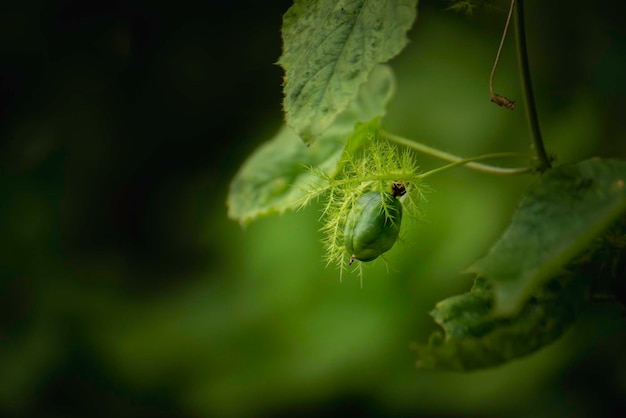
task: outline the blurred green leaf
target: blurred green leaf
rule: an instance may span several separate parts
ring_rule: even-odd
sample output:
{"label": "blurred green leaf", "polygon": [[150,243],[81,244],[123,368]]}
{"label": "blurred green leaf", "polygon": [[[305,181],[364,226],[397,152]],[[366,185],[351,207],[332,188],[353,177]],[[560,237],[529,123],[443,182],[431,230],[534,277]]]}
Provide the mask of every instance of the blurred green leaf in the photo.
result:
{"label": "blurred green leaf", "polygon": [[287,124],[309,144],[318,139],[332,123],[338,115],[346,109],[356,96],[360,86],[365,82],[376,65],[387,61],[400,52],[408,42],[406,34],[417,16],[417,0],[352,1],[344,0],[328,0],[314,1],[296,0],[294,4],[284,15],[282,31],[283,37],[283,53],[278,63],[285,69],[284,104]]}
{"label": "blurred green leaf", "polygon": [[438,303],[430,315],[443,328],[445,335],[439,332],[432,334],[428,345],[416,347],[419,367],[453,370],[470,370],[495,366],[533,352],[559,338],[573,322],[584,307],[592,284],[603,278],[615,263],[607,254],[614,254],[615,241],[623,236],[623,228],[612,231],[609,226],[614,225],[626,208],[626,198],[623,179],[626,174],[626,162],[596,158],[575,164],[560,166],[545,174],[525,195],[508,229],[487,255],[468,269],[478,275],[470,293],[448,298]]}
{"label": "blurred green leaf", "polygon": [[[320,179],[308,169],[315,166],[332,175],[336,172],[338,162],[348,139],[355,130],[355,125],[360,122],[370,121],[384,115],[388,102],[393,94],[395,84],[393,73],[390,67],[380,64],[372,72],[368,81],[360,87],[359,94],[346,111],[339,115],[332,125],[318,141],[307,147],[290,127],[283,126],[275,137],[257,149],[242,166],[232,182],[227,200],[229,217],[245,224],[260,216],[276,213],[281,213],[294,208],[294,203],[304,195],[304,187]],[[363,128],[362,132],[368,131]]]}
{"label": "blurred green leaf", "polygon": [[494,300],[494,293],[489,280],[477,278],[471,292],[452,297],[439,302],[431,313],[434,319],[445,330],[445,337],[439,332],[432,334],[428,346],[417,346],[418,367],[460,371],[465,371],[496,366],[519,357],[529,354],[559,338],[574,321],[585,304],[590,281],[587,275],[567,273],[553,279],[544,285],[524,306],[519,315],[513,318],[498,318],[491,313]]}
{"label": "blurred green leaf", "polygon": [[453,0],[448,7],[448,9],[463,13],[470,15],[478,8],[481,7],[493,8],[495,4],[495,0]]}
{"label": "blurred green leaf", "polygon": [[561,270],[569,261],[583,250],[626,210],[626,190],[624,186],[626,177],[626,161],[602,160],[595,158],[571,165],[564,165],[551,170],[529,189],[513,217],[512,222],[501,238],[491,249],[487,255],[474,263],[468,270],[493,281],[495,297],[494,313],[499,316],[511,316],[520,311],[528,298]]}

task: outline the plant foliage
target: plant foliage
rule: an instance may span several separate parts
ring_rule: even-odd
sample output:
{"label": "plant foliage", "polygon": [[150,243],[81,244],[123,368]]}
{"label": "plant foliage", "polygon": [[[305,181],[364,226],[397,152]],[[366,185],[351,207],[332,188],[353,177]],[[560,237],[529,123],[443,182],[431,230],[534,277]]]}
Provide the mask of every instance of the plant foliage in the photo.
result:
{"label": "plant foliage", "polygon": [[[391,184],[399,182],[406,187],[406,194],[400,200],[408,215],[415,214],[427,188],[422,181],[425,176],[462,164],[503,154],[491,154],[461,161],[420,174],[414,154],[387,141],[394,137],[381,133],[381,120],[393,92],[394,80],[390,67],[379,65],[397,54],[407,44],[406,33],[416,17],[416,0],[351,1],[343,0],[297,0],[283,18],[283,54],[278,62],[285,68],[284,105],[287,127],[283,127],[275,137],[255,151],[243,165],[233,180],[228,198],[229,216],[243,224],[263,215],[304,207],[314,200],[322,200],[324,242],[327,263],[337,266],[342,273],[349,267],[349,255],[344,244],[346,223],[354,206],[365,193],[389,193]],[[467,271],[477,275],[472,291],[440,301],[430,314],[444,331],[432,334],[429,343],[416,346],[419,367],[453,370],[470,370],[495,366],[533,352],[555,340],[565,332],[585,306],[590,292],[600,276],[623,280],[615,270],[626,244],[623,226],[606,234],[626,210],[626,161],[595,159],[559,166],[543,174],[527,191],[503,236],[493,245],[488,254],[471,265]],[[453,8],[470,12],[479,5],[488,5],[490,1],[463,1],[454,1]],[[386,221],[393,222],[392,210],[380,198]],[[411,146],[411,141],[402,140],[400,144]],[[413,146],[421,151],[431,148]]]}

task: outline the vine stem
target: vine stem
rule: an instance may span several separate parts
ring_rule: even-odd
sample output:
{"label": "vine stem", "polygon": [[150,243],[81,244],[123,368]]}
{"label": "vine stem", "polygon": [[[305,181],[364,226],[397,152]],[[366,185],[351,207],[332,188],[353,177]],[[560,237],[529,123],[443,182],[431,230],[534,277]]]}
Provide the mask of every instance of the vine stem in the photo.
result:
{"label": "vine stem", "polygon": [[[471,164],[484,165],[479,163],[475,163],[475,161],[504,158],[517,157],[517,158],[524,157],[528,157],[528,155],[519,153],[509,152],[500,153],[486,154],[481,156],[464,159],[446,165],[429,171],[419,177],[424,178],[437,173],[448,170],[461,165],[469,165]],[[532,167],[525,167],[524,169],[532,170]]]}
{"label": "vine stem", "polygon": [[445,167],[452,168],[452,166],[464,165],[469,168],[486,173],[510,175],[525,174],[534,171],[534,167],[516,167],[510,168],[494,166],[476,162],[474,161],[487,159],[511,157],[524,157],[528,158],[529,156],[525,154],[513,153],[508,153],[490,154],[479,157],[467,159],[448,153],[388,132],[382,130],[381,135],[390,141],[395,143],[415,150],[434,157],[453,163],[449,165],[428,172],[428,174],[444,169]]}
{"label": "vine stem", "polygon": [[528,59],[525,30],[523,0],[517,0],[515,19],[516,43],[517,43],[518,61],[520,69],[522,87],[526,104],[526,114],[536,155],[540,163],[538,169],[539,172],[543,172],[551,167],[550,159],[546,153],[539,125],[532,84]]}

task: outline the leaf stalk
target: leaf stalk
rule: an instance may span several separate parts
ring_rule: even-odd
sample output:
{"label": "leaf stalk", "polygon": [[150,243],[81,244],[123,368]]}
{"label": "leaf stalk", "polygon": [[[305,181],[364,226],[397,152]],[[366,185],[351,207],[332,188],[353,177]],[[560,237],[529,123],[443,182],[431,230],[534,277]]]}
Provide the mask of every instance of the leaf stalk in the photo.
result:
{"label": "leaf stalk", "polygon": [[525,174],[534,171],[535,167],[501,167],[475,162],[477,160],[510,157],[529,157],[528,155],[517,153],[509,153],[489,154],[484,156],[466,159],[408,139],[385,131],[381,131],[381,135],[390,141],[417,151],[454,164],[454,165],[445,166],[429,172],[429,174],[446,167],[451,168],[454,166],[463,165],[474,170],[492,174],[511,175]]}

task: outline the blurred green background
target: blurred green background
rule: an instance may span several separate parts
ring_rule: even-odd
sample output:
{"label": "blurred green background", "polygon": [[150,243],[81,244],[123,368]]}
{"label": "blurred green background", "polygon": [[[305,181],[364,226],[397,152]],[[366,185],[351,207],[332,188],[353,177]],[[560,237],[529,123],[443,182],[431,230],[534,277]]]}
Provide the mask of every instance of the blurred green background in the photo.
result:
{"label": "blurred green background", "polygon": [[[531,356],[491,370],[465,374],[417,371],[411,342],[424,342],[436,327],[427,313],[438,300],[469,290],[473,278],[459,273],[484,252],[503,230],[531,177],[499,177],[458,169],[433,177],[422,222],[405,223],[402,242],[389,253],[389,271],[382,261],[367,266],[362,289],[356,276],[339,281],[337,270],[323,267],[317,208],[259,220],[244,229],[226,217],[225,200],[230,180],[250,152],[280,129],[282,70],[274,64],[280,54],[280,24],[291,1],[56,1],[26,0],[2,4],[0,21],[0,417],[252,417],[339,416],[382,417],[433,416],[587,417],[626,413],[626,322],[622,311],[612,306],[592,307],[561,340]],[[489,103],[488,78],[508,7],[507,1],[467,17],[446,10],[447,1],[422,0],[408,48],[391,62],[399,85],[384,124],[391,131],[463,156],[502,151],[527,151],[529,139],[516,66],[513,36],[509,36],[495,82],[497,92],[519,101],[513,113]],[[626,158],[626,31],[624,2],[548,2],[526,1],[531,66],[546,146],[563,163],[594,156]],[[419,164],[426,170],[441,163],[420,155]]]}

